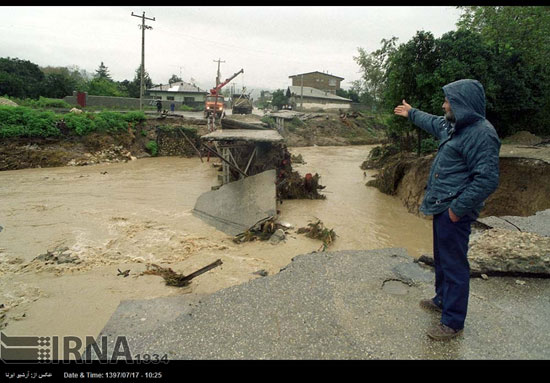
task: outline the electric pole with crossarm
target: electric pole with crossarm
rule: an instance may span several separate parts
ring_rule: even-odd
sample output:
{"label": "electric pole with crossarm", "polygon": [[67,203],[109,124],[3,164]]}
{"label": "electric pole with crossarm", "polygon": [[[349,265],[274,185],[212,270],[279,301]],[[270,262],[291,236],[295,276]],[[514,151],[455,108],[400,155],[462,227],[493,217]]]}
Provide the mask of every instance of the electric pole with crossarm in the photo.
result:
{"label": "electric pole with crossarm", "polygon": [[155,21],[155,18],[149,18],[145,17],[145,11],[142,16],[136,15],[132,12],[131,16],[138,17],[142,18],[142,24],[138,26],[142,29],[142,41],[141,62],[140,85],[140,110],[143,110],[143,106],[144,84],[144,51],[145,43],[144,45],[145,35],[145,29],[152,29],[152,27],[145,24],[145,19]]}

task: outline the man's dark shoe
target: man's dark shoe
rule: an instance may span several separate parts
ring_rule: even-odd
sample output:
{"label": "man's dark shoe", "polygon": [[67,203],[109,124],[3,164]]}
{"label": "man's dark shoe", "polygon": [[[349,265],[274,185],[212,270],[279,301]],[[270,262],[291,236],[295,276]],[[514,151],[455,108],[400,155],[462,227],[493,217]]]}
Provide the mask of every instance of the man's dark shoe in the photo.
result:
{"label": "man's dark shoe", "polygon": [[432,299],[424,299],[420,301],[420,306],[423,308],[431,311],[442,312],[442,309],[434,303]]}
{"label": "man's dark shoe", "polygon": [[441,323],[435,326],[427,331],[427,335],[431,338],[435,340],[448,340],[456,337],[462,333],[464,329],[456,330],[451,328]]}

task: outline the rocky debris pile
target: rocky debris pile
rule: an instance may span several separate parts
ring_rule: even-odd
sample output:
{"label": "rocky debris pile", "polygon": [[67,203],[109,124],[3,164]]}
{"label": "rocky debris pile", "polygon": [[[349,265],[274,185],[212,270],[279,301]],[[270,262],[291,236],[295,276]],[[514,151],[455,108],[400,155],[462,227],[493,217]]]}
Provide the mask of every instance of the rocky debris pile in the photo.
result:
{"label": "rocky debris pile", "polygon": [[[200,141],[197,135],[197,130],[188,128],[184,129],[176,126],[174,127],[159,127],[156,131],[157,137],[156,141],[158,148],[158,156],[177,156],[192,157],[197,155],[195,148],[200,147]],[[194,144],[192,146],[189,141]]]}
{"label": "rocky debris pile", "polygon": [[18,106],[18,104],[6,98],[4,98],[0,97],[0,105],[13,106]]}
{"label": "rocky debris pile", "polygon": [[109,163],[126,162],[132,160],[136,160],[137,158],[131,154],[132,153],[121,145],[112,145],[108,148],[96,152],[90,153],[84,153],[83,158],[71,159],[67,164],[67,166],[80,166],[89,165],[108,162]]}
{"label": "rocky debris pile", "polygon": [[500,228],[494,228],[484,231],[471,239],[468,255],[471,271],[475,274],[524,274],[536,276],[545,276],[550,277],[550,237],[546,237],[533,233],[507,230]]}
{"label": "rocky debris pile", "polygon": [[[546,228],[550,226],[550,208],[529,217],[490,217],[479,219],[472,226],[472,233],[470,239],[468,257],[470,265],[470,272],[471,276],[496,275],[520,275],[546,278],[550,277],[550,234]],[[433,266],[433,256],[423,255],[418,260]]]}
{"label": "rocky debris pile", "polygon": [[543,140],[539,137],[527,131],[520,131],[506,138],[506,142],[510,144],[521,145],[532,145],[534,146],[540,144]]}

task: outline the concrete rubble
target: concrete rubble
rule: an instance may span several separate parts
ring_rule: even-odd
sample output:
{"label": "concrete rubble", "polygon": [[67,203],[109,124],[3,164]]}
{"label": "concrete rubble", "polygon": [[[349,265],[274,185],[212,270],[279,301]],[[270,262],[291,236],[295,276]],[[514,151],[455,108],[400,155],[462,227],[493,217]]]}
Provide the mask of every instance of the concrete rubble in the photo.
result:
{"label": "concrete rubble", "polygon": [[218,229],[230,235],[234,236],[247,230],[258,222],[276,216],[276,204],[275,169],[265,171],[265,172],[223,185],[217,190],[210,191],[203,194],[198,198],[192,213]]}
{"label": "concrete rubble", "polygon": [[[471,276],[490,275],[523,275],[546,278],[550,277],[550,208],[528,217],[510,216],[496,217],[492,216],[478,219],[474,226],[470,239],[468,257]],[[424,254],[419,260],[429,264],[433,264],[433,256]]]}

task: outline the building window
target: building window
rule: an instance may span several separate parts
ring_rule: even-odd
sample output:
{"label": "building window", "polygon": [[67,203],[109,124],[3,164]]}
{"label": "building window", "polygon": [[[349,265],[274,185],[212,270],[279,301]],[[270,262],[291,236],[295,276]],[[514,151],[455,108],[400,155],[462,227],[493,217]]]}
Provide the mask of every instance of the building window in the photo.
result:
{"label": "building window", "polygon": [[336,86],[336,80],[334,79],[329,79],[329,86]]}
{"label": "building window", "polygon": [[174,96],[167,96],[167,100],[172,101],[174,101]]}
{"label": "building window", "polygon": [[195,101],[195,98],[193,97],[184,97],[184,102],[187,103],[191,103]]}

